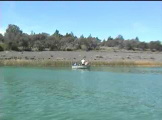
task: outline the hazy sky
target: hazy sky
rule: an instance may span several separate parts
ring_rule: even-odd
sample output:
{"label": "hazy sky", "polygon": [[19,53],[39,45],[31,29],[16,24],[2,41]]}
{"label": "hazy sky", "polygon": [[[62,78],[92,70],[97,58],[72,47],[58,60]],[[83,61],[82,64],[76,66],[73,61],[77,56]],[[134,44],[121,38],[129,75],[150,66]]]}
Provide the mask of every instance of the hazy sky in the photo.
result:
{"label": "hazy sky", "polygon": [[9,23],[10,24],[14,24],[20,27],[24,32],[30,34],[32,30],[36,33],[47,32],[45,33],[53,34],[57,28],[61,34],[69,33],[72,31],[75,35],[79,37],[81,35],[87,36],[90,34],[95,37],[99,37],[101,39],[106,39],[110,36],[115,37],[120,34],[126,39],[136,38],[134,37],[138,36],[141,42],[142,41],[162,40],[162,1],[141,1],[137,2],[127,1],[114,1],[116,2],[102,1],[58,1],[26,1],[10,2],[0,1],[0,33],[4,33]]}

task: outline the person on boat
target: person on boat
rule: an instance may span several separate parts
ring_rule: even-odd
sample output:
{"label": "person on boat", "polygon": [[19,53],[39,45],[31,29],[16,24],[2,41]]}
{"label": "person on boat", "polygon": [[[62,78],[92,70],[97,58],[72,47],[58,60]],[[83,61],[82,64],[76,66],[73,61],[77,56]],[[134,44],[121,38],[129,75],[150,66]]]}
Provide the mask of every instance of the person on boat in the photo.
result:
{"label": "person on boat", "polygon": [[89,65],[89,62],[87,61],[86,60],[85,65]]}
{"label": "person on boat", "polygon": [[75,66],[78,64],[75,62],[74,65]]}
{"label": "person on boat", "polygon": [[82,65],[85,65],[85,59],[82,59],[81,62]]}

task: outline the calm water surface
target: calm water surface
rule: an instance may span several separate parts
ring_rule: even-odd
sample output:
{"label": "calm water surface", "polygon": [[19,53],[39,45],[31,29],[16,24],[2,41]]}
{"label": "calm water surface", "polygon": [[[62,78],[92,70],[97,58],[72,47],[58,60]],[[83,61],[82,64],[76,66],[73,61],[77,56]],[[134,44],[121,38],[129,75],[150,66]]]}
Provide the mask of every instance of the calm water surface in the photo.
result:
{"label": "calm water surface", "polygon": [[89,70],[71,70],[71,68],[47,68],[13,67],[0,67],[0,120],[162,120],[162,68],[153,68],[131,67],[99,67],[93,68]]}

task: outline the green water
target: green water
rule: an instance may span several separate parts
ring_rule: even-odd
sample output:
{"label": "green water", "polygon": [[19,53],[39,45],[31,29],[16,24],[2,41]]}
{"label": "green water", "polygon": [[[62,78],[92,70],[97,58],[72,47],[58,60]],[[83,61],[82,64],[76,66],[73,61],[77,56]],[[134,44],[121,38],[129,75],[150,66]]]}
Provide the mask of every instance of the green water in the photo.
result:
{"label": "green water", "polygon": [[52,68],[8,67],[0,67],[0,120],[162,120],[162,68],[158,68],[116,67],[103,67],[93,68],[89,70],[71,70],[71,68]]}

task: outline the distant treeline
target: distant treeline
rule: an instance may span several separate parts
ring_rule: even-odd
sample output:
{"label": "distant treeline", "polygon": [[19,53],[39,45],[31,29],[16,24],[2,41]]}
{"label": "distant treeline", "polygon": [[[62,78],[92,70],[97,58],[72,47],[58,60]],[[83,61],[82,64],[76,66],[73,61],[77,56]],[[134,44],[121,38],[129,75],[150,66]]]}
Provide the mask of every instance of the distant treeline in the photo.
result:
{"label": "distant treeline", "polygon": [[87,38],[82,35],[79,37],[75,36],[72,32],[65,35],[60,34],[58,30],[55,31],[54,34],[50,35],[47,33],[42,33],[36,34],[32,31],[30,35],[28,34],[23,32],[18,26],[10,24],[6,30],[6,31],[4,35],[0,34],[0,51],[6,50],[25,51],[42,51],[46,50],[55,51],[65,51],[84,50],[88,51],[91,50],[100,50],[100,47],[104,46],[113,47],[117,47],[121,49],[134,50],[141,50],[143,51],[147,50],[156,51],[162,51],[162,45],[160,41],[152,41],[148,43],[146,42],[140,42],[138,37],[134,38],[136,39],[131,39],[125,40],[122,35],[117,36],[116,38],[112,38],[111,36],[106,40],[102,40],[102,41],[97,37],[92,37],[90,34]]}

